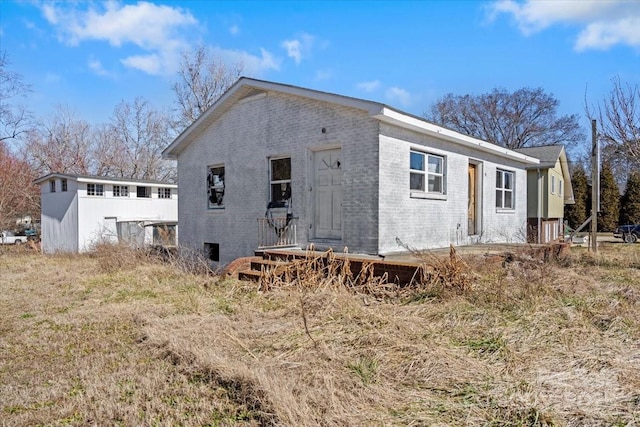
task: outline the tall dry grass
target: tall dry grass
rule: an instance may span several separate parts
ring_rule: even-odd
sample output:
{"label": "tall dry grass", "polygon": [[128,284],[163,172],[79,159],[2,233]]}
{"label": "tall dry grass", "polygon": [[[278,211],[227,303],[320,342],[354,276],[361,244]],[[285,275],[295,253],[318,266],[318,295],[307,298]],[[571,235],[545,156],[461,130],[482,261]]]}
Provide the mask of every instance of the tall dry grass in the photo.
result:
{"label": "tall dry grass", "polygon": [[[334,286],[330,275],[317,275],[316,286],[307,281],[297,286],[271,286],[258,291],[260,285],[187,272],[154,256],[116,253],[116,249],[84,256],[43,256],[35,253],[3,254],[0,258],[0,419],[4,425],[255,425],[338,426],[401,425],[584,426],[637,425],[640,421],[640,245],[609,245],[596,258],[577,248],[562,264],[542,262],[524,253],[506,258],[455,255],[425,263],[426,280],[411,290],[378,295],[370,291],[380,284],[362,282],[360,287]],[[448,268],[473,281],[463,288],[445,287],[437,275]],[[330,267],[339,275],[345,265]]]}

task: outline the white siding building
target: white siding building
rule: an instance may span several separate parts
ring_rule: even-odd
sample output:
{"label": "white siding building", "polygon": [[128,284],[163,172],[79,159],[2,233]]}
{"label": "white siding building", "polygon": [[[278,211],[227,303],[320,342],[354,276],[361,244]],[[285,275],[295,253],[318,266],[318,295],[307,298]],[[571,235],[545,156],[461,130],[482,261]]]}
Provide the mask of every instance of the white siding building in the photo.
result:
{"label": "white siding building", "polygon": [[175,244],[176,234],[178,194],[176,185],[161,182],[53,173],[33,181],[41,186],[41,231],[42,249],[44,253],[63,252],[84,252],[91,249],[96,243],[126,241],[134,245],[153,244]]}
{"label": "white siding building", "polygon": [[319,249],[330,247],[340,251],[347,246],[350,253],[387,254],[405,250],[399,243],[422,249],[495,242],[525,242],[527,214],[527,166],[538,164],[538,159],[441,127],[383,104],[299,87],[245,78],[241,78],[164,151],[165,158],[177,159],[181,197],[179,202],[180,244],[206,250],[213,261],[227,263],[237,257],[252,255],[260,247],[296,245],[302,248],[312,244]]}

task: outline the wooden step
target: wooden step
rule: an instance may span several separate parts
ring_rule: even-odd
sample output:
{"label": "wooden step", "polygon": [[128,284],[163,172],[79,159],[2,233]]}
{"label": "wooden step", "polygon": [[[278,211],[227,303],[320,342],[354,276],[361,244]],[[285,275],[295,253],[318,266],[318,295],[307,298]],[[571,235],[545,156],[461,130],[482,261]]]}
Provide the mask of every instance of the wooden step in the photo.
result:
{"label": "wooden step", "polygon": [[241,280],[257,282],[260,280],[262,274],[261,271],[249,270],[243,270],[238,272],[238,279]]}
{"label": "wooden step", "polygon": [[252,261],[250,266],[252,270],[261,271],[263,268],[266,269],[276,268],[282,266],[288,265],[289,263],[285,261],[266,259],[257,259]]}
{"label": "wooden step", "polygon": [[279,275],[278,269],[283,269],[290,263],[286,260],[263,258],[257,256],[252,258],[248,268],[244,268],[243,270],[238,272],[238,277],[240,280],[259,281],[260,278],[264,271],[269,271]]}

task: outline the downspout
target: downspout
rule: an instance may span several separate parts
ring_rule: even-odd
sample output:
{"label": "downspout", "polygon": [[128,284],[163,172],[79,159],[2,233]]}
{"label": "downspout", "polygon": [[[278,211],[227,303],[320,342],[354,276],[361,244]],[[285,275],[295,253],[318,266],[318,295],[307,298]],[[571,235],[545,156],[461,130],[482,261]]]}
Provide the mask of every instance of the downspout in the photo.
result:
{"label": "downspout", "polygon": [[541,243],[541,227],[542,205],[542,189],[541,180],[542,176],[540,168],[537,168],[537,180],[538,192],[537,215],[537,243]]}

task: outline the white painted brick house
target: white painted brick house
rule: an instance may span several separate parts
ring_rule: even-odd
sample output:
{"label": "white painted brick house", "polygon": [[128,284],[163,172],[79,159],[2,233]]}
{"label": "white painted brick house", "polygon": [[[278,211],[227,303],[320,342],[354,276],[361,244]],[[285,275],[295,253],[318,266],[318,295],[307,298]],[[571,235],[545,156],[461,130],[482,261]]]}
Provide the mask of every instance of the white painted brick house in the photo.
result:
{"label": "white painted brick house", "polygon": [[33,181],[41,187],[41,233],[42,249],[44,253],[63,252],[84,252],[89,250],[97,243],[126,241],[135,245],[158,244],[175,244],[178,196],[177,185],[161,182],[79,175],[52,173]]}
{"label": "white painted brick house", "polygon": [[[350,252],[382,255],[403,250],[398,241],[419,249],[466,245],[482,242],[524,242],[526,238],[527,203],[525,166],[539,163],[537,159],[452,131],[379,103],[270,82],[241,78],[210,108],[164,150],[165,157],[177,160],[181,196],[179,202],[180,244],[208,251],[212,260],[225,264],[238,257],[252,255],[259,246],[295,244],[303,248],[312,243],[318,248],[331,247],[341,252],[345,246]],[[264,219],[268,203],[277,206],[268,212],[275,217],[293,216],[291,222]]]}

